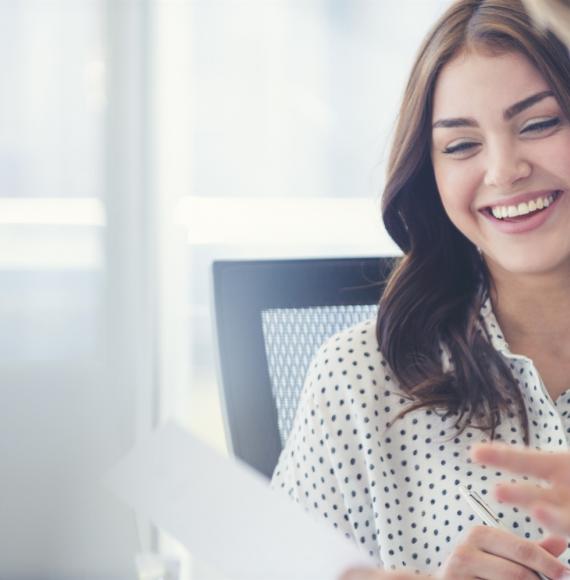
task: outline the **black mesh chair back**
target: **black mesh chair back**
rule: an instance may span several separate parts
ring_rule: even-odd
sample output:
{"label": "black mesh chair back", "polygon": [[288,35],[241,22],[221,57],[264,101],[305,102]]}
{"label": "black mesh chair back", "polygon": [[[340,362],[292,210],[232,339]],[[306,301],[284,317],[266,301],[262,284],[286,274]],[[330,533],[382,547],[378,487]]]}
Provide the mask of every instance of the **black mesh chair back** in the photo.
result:
{"label": "black mesh chair back", "polygon": [[299,396],[310,361],[320,346],[332,335],[365,319],[375,317],[378,303],[384,284],[393,262],[393,258],[346,258],[338,259],[276,260],[268,261],[216,261],[213,266],[215,317],[222,403],[227,438],[231,453],[270,478],[292,426]]}

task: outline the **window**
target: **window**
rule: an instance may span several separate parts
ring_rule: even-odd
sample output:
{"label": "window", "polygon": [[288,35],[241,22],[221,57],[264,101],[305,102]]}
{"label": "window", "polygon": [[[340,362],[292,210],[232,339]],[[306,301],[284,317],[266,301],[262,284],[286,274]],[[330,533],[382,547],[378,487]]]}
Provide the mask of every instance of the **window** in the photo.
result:
{"label": "window", "polygon": [[77,509],[91,489],[84,474],[99,472],[159,421],[174,417],[224,452],[225,444],[218,394],[211,315],[210,267],[214,259],[395,254],[398,250],[381,227],[379,201],[389,140],[410,62],[428,25],[449,2],[441,0],[177,0],[89,0],[26,0],[3,3],[0,13],[0,62],[3,73],[0,114],[0,432],[2,473],[12,474],[3,484],[3,497],[10,499],[0,535],[0,562],[5,566],[22,564],[42,571],[78,567],[95,572],[102,563],[131,566],[135,552],[159,548],[182,559],[184,579],[192,576],[186,552],[166,535],[157,536],[146,522],[136,521],[131,512],[93,499],[90,510]]}

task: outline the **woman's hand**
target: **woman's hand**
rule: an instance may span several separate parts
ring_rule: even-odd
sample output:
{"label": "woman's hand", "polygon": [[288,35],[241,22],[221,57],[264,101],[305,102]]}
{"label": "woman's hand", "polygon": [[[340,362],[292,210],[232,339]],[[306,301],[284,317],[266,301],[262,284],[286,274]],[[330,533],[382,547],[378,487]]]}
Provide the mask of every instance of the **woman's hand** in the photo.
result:
{"label": "woman's hand", "polygon": [[551,487],[538,487],[529,483],[501,483],[495,487],[495,496],[501,501],[525,508],[542,524],[555,532],[570,535],[570,452],[551,453],[509,446],[502,444],[492,443],[490,444],[479,444],[473,447],[471,454],[473,461],[499,467],[518,474],[530,475],[549,482]]}
{"label": "woman's hand", "polygon": [[538,543],[522,538],[507,530],[480,525],[472,528],[467,533],[464,541],[456,547],[444,563],[436,577],[447,580],[468,579],[502,580],[508,578],[536,580],[536,571],[552,579],[570,579],[570,570],[557,558],[567,547],[566,539],[558,536],[548,537]]}
{"label": "woman's hand", "polygon": [[410,572],[402,571],[384,571],[384,570],[357,568],[359,569],[352,569],[343,574],[339,580],[433,580],[433,577],[421,575],[421,576]]}
{"label": "woman's hand", "polygon": [[435,576],[421,576],[405,571],[390,572],[386,571],[358,569],[352,570],[343,575],[340,580],[426,580],[433,577],[442,580],[467,580],[471,579],[502,580],[509,578],[536,580],[536,572],[540,572],[551,579],[570,579],[570,572],[557,557],[566,549],[567,543],[565,538],[552,536],[539,542],[533,542],[519,537],[509,531],[481,525],[473,528],[467,533],[465,541],[456,547]]}

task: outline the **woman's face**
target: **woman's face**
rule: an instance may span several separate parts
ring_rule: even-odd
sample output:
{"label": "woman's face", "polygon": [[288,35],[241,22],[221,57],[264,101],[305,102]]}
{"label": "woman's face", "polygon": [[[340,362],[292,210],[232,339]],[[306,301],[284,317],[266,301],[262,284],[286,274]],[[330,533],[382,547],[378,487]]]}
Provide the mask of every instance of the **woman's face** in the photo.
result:
{"label": "woman's face", "polygon": [[457,57],[444,67],[436,84],[434,98],[432,140],[432,158],[436,181],[445,210],[453,223],[471,242],[480,248],[491,270],[522,274],[541,274],[563,269],[570,270],[570,125],[544,79],[525,57],[515,52],[496,56],[470,52]]}

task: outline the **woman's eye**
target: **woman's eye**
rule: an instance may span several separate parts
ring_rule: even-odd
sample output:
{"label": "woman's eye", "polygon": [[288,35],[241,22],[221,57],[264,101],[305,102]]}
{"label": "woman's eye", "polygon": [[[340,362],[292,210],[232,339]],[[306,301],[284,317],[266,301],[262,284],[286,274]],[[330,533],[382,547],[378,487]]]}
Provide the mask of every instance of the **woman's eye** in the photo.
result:
{"label": "woman's eye", "polygon": [[538,133],[542,132],[560,125],[561,121],[559,117],[553,117],[555,118],[546,119],[542,121],[532,123],[522,128],[521,133],[535,132]]}
{"label": "woman's eye", "polygon": [[443,150],[443,153],[449,155],[456,153],[459,153],[471,150],[479,144],[472,142],[463,142],[456,145],[449,146]]}

